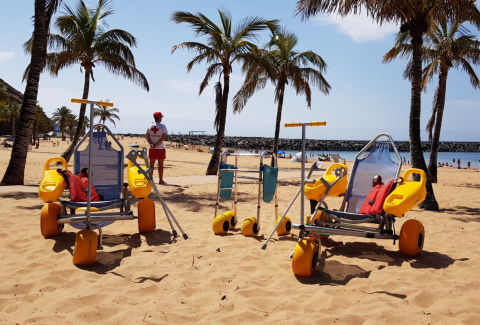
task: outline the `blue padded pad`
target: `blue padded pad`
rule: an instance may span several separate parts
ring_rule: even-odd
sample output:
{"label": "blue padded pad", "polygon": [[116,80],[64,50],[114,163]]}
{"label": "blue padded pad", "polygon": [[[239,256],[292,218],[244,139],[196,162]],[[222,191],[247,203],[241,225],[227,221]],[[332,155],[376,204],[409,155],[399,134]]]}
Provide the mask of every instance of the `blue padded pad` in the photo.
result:
{"label": "blue padded pad", "polygon": [[[82,229],[80,230],[86,229],[86,223],[82,222],[78,223],[70,223],[71,226],[77,229]],[[91,223],[94,224],[101,228],[111,224],[115,221],[99,221],[101,222]]]}
{"label": "blue padded pad", "polygon": [[[222,172],[221,174],[221,178],[220,189],[224,188],[228,188],[233,186],[234,173],[232,172]],[[221,190],[219,194],[221,198],[227,199],[231,198],[232,190]],[[237,168],[233,165],[229,164],[220,164],[220,170],[229,169],[235,169]]]}
{"label": "blue padded pad", "polygon": [[[92,201],[91,203],[91,207],[95,207],[99,209],[100,211],[103,207],[104,208],[114,205],[117,206],[121,206],[123,201],[122,199],[116,199],[118,200],[106,201]],[[87,207],[87,202],[76,202],[69,201],[65,202],[69,206],[74,206],[75,208],[86,207]]]}
{"label": "blue padded pad", "polygon": [[268,203],[271,202],[274,197],[276,190],[278,175],[278,168],[274,167],[270,167],[269,165],[264,165],[263,168],[263,198],[264,202]]}

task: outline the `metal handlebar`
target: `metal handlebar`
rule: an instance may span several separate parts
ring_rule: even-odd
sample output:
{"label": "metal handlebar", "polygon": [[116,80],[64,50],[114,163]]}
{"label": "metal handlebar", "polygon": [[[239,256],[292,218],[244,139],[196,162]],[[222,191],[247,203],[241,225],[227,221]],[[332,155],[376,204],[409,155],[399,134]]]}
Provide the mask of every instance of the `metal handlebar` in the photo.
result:
{"label": "metal handlebar", "polygon": [[303,123],[298,122],[292,123],[285,123],[285,127],[299,127],[303,125],[310,126],[326,126],[326,121],[313,121],[315,122]]}
{"label": "metal handlebar", "polygon": [[99,105],[113,107],[114,105],[113,103],[107,102],[94,101],[90,101],[86,99],[76,99],[72,98],[71,101],[73,103],[87,104],[92,103]]}

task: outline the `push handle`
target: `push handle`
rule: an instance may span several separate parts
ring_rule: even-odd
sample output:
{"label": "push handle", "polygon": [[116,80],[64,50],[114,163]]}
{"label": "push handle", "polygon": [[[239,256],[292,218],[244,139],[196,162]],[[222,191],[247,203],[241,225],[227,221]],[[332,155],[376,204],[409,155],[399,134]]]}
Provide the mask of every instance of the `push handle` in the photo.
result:
{"label": "push handle", "polygon": [[58,161],[62,163],[63,170],[64,169],[68,169],[67,163],[65,159],[62,157],[50,157],[52,158],[48,158],[44,166],[44,172],[48,170],[50,170],[50,163]]}
{"label": "push handle", "polygon": [[338,163],[334,163],[330,165],[327,169],[325,173],[326,175],[331,174],[334,169],[341,168],[345,168],[346,170],[346,165],[344,164]]}
{"label": "push handle", "polygon": [[306,123],[302,123],[298,122],[294,123],[285,123],[285,127],[299,127],[303,125],[310,126],[326,126],[326,121],[313,121],[315,122]]}
{"label": "push handle", "polygon": [[[73,103],[87,104],[92,102],[86,99],[76,99],[72,98],[71,101]],[[109,102],[93,102],[96,103],[98,105],[113,107],[114,104]]]}
{"label": "push handle", "polygon": [[404,181],[405,182],[411,174],[419,174],[420,176],[420,183],[424,186],[425,186],[426,180],[426,175],[424,171],[420,169],[414,168],[410,168],[405,171],[402,177]]}

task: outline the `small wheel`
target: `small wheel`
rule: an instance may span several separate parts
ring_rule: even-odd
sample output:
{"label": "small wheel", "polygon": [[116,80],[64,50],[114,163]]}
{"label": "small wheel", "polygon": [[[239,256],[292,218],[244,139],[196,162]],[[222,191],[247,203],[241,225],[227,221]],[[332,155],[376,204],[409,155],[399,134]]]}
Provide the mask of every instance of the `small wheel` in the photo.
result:
{"label": "small wheel", "polygon": [[253,237],[257,236],[259,232],[257,221],[255,217],[250,217],[246,219],[245,219],[243,223],[242,224],[242,233],[244,236],[248,236]]}
{"label": "small wheel", "polygon": [[138,229],[140,233],[151,232],[155,230],[156,228],[155,205],[153,201],[149,199],[142,199],[138,204]]}
{"label": "small wheel", "polygon": [[57,223],[58,215],[61,215],[60,210],[61,210],[59,205],[54,203],[47,203],[42,207],[41,214],[40,224],[41,228],[41,232],[44,238],[49,238],[59,236],[62,232],[63,225]]}
{"label": "small wheel", "polygon": [[292,265],[292,269],[294,274],[300,276],[313,276],[315,272],[318,261],[317,262],[318,253],[321,248],[319,244],[316,243],[309,239],[304,239],[297,243],[294,250],[293,254]]}
{"label": "small wheel", "polygon": [[[282,221],[281,223],[276,230],[277,234],[280,236],[287,235],[291,232],[291,228],[292,224],[291,219],[287,216],[285,216]],[[276,224],[280,221],[281,217],[277,218]]]}
{"label": "small wheel", "polygon": [[230,227],[230,223],[229,220],[231,219],[224,215],[219,215],[217,216],[216,216],[212,224],[212,226],[213,230],[216,235],[223,235],[227,234]]}
{"label": "small wheel", "polygon": [[399,241],[399,246],[400,252],[404,255],[411,257],[415,257],[420,255],[423,249],[424,242],[425,238],[425,231],[423,226],[421,222],[414,219],[412,219],[405,222],[402,227],[400,232]]}
{"label": "small wheel", "polygon": [[227,217],[229,219],[230,225],[230,230],[235,229],[235,227],[237,223],[237,219],[233,211],[226,211],[223,215]]}
{"label": "small wheel", "polygon": [[97,249],[97,242],[98,240],[97,235],[94,231],[90,230],[82,230],[76,234],[73,258],[73,264],[79,266],[91,266],[95,261]]}

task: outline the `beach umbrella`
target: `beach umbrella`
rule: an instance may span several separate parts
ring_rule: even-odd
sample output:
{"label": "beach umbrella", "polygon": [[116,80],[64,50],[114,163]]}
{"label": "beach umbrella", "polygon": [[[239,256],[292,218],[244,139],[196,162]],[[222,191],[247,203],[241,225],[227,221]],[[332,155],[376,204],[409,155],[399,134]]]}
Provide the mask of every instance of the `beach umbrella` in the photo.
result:
{"label": "beach umbrella", "polygon": [[[300,152],[296,153],[296,154],[292,156],[291,161],[292,162],[301,162],[302,160],[302,152]],[[307,157],[306,156],[304,160],[305,162],[307,161]]]}
{"label": "beach umbrella", "polygon": [[283,151],[277,151],[277,154],[285,155],[285,152]]}

